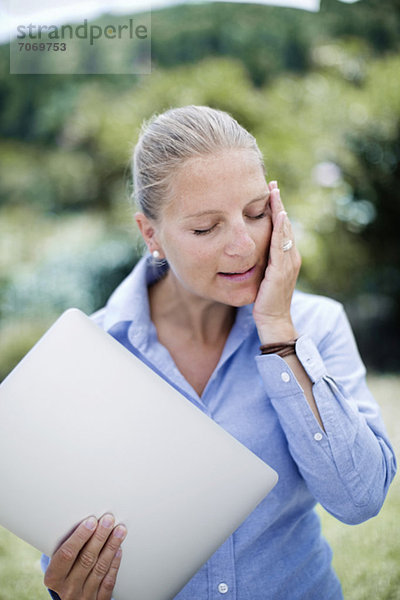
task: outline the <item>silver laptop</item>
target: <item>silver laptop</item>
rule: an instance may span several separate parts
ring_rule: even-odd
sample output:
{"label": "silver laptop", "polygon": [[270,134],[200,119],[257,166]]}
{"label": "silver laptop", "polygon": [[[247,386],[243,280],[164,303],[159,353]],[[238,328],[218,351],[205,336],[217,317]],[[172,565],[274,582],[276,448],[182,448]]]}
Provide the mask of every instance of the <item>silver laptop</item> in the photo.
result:
{"label": "silver laptop", "polygon": [[187,582],[270,491],[277,481],[277,473],[214,422],[178,391],[77,309],[70,309],[63,314],[3,382],[0,389],[0,524],[44,553],[51,555],[67,533],[85,517],[110,512],[128,527],[128,535],[123,544],[124,554],[113,596],[116,600],[168,600],[174,597]]}

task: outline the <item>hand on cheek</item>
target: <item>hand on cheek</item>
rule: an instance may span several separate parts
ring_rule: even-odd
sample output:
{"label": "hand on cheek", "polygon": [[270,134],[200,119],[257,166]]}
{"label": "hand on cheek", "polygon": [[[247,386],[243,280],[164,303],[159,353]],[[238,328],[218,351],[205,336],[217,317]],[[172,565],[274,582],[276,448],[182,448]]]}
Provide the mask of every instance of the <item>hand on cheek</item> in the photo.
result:
{"label": "hand on cheek", "polygon": [[[298,251],[294,244],[294,238],[292,228],[284,208],[276,181],[268,185],[271,192],[271,215],[273,227],[269,251],[268,264],[254,304],[253,314],[257,327],[261,343],[282,342],[298,337],[291,319],[290,310],[291,302],[301,263],[301,259]],[[291,246],[287,251],[283,249]],[[291,239],[292,245],[288,243]]]}

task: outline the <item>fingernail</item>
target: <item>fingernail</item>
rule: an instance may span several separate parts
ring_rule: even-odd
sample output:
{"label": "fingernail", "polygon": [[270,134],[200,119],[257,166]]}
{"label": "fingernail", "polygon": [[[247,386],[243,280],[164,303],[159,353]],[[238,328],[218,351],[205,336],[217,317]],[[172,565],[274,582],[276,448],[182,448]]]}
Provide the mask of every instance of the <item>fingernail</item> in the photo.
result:
{"label": "fingernail", "polygon": [[282,214],[286,216],[287,216],[287,212],[284,210],[283,210],[279,212],[278,215]]}
{"label": "fingernail", "polygon": [[114,519],[113,515],[109,514],[107,514],[103,516],[100,522],[102,527],[105,528],[110,528],[114,523]]}
{"label": "fingernail", "polygon": [[126,536],[127,531],[125,527],[121,525],[117,526],[113,533],[114,536],[121,539],[122,538]]}
{"label": "fingernail", "polygon": [[122,550],[123,549],[119,548],[116,553],[115,556],[116,558],[120,558],[122,554]]}
{"label": "fingernail", "polygon": [[92,530],[94,530],[95,529],[97,524],[97,520],[96,518],[92,516],[85,520],[84,525],[87,529]]}

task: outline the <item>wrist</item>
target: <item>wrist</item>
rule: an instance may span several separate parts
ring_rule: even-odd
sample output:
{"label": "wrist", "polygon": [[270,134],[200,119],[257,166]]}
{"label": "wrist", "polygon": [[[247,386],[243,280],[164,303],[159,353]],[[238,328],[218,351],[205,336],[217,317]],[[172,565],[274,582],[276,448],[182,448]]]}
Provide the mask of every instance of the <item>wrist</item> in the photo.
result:
{"label": "wrist", "polygon": [[274,343],[279,344],[299,338],[299,335],[292,322],[264,322],[261,324],[256,324],[261,345],[270,344]]}
{"label": "wrist", "polygon": [[292,355],[296,353],[296,346],[297,338],[290,341],[277,344],[278,343],[273,343],[261,345],[260,348],[261,355],[276,354],[282,358]]}

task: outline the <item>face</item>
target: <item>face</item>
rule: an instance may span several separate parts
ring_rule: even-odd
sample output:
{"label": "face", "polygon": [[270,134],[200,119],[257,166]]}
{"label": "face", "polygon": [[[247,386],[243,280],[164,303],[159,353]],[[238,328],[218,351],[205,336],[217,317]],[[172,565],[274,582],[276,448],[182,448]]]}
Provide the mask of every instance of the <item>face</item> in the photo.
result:
{"label": "face", "polygon": [[155,230],[157,241],[170,266],[169,275],[188,297],[205,299],[237,307],[254,302],[265,271],[272,229],[269,202],[269,191],[259,160],[253,152],[241,150],[231,150],[212,156],[193,159],[178,171],[173,181],[171,199],[165,206]]}

